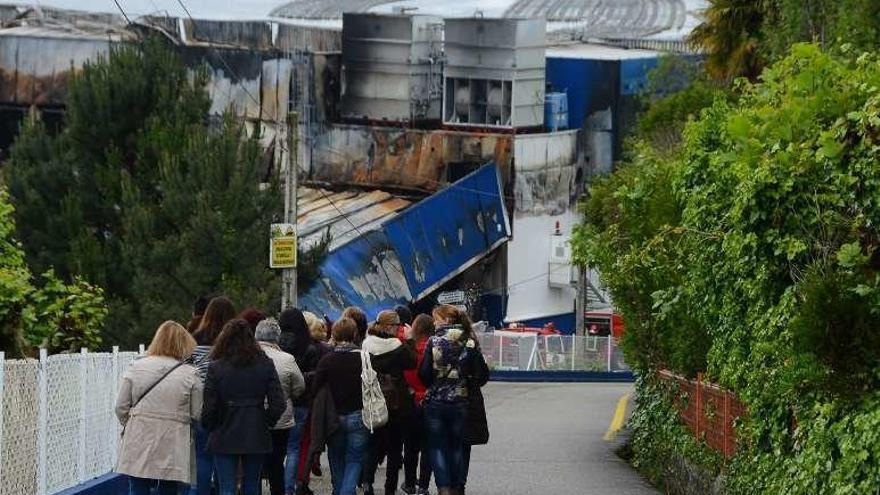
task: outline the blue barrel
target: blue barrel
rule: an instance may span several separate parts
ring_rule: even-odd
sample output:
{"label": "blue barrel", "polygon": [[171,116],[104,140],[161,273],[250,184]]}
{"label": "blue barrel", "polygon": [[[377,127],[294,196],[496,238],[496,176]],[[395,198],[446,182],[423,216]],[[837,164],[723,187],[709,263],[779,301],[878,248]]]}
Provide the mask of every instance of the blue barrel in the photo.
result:
{"label": "blue barrel", "polygon": [[568,104],[567,93],[561,92],[545,93],[545,125],[549,130],[554,131],[568,128]]}

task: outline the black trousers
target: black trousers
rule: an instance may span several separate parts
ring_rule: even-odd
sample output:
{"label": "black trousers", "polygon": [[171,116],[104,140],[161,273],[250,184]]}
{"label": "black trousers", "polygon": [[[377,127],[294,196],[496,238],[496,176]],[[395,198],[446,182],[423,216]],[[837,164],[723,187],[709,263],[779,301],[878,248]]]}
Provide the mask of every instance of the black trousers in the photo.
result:
{"label": "black trousers", "polygon": [[[414,405],[411,415],[407,421],[408,425],[405,432],[404,441],[404,485],[411,489],[416,487],[428,490],[432,472],[427,447],[427,432],[425,427],[424,410],[421,405]],[[418,470],[418,478],[415,477]]]}
{"label": "black trousers", "polygon": [[272,444],[272,452],[266,455],[264,463],[264,473],[269,482],[271,495],[285,495],[284,464],[287,451],[287,446],[289,433],[289,429],[281,429],[279,430],[271,430]]}
{"label": "black trousers", "polygon": [[403,440],[407,419],[392,415],[386,425],[381,428],[376,429],[370,439],[361,479],[364,487],[372,487],[378,466],[383,458],[387,459],[386,468],[385,493],[390,494],[396,493],[400,470],[403,464]]}

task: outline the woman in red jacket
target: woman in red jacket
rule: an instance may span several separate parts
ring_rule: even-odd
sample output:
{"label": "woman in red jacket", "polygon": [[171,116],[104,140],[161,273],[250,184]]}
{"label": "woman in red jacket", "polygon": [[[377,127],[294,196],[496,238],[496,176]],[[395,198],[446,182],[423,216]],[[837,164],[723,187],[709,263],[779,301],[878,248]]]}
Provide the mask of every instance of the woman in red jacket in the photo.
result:
{"label": "woman in red jacket", "polygon": [[[404,371],[404,377],[410,387],[414,391],[412,412],[404,440],[404,484],[401,489],[408,495],[416,494],[420,495],[427,494],[431,476],[431,468],[427,453],[427,436],[424,424],[424,412],[422,404],[426,392],[426,388],[419,378],[417,370],[421,367],[422,362],[429,337],[433,335],[435,330],[433,319],[429,315],[421,314],[413,321],[411,331],[411,345],[415,350],[418,360],[417,369]],[[418,480],[415,476],[418,467]]]}

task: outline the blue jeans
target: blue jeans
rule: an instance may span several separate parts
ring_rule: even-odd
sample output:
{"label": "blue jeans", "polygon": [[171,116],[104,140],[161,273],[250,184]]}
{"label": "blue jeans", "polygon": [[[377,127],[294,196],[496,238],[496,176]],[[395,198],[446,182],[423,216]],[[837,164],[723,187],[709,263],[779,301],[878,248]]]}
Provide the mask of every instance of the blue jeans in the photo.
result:
{"label": "blue jeans", "polygon": [[295,426],[289,430],[287,449],[287,457],[284,470],[285,488],[286,494],[294,493],[296,489],[296,482],[301,441],[305,426],[305,422],[309,411],[309,407],[294,407],[294,418]]}
{"label": "blue jeans", "polygon": [[466,414],[466,403],[431,402],[425,405],[425,423],[428,439],[428,449],[437,487],[457,489],[463,485],[464,481],[462,477],[464,473],[463,433]]}
{"label": "blue jeans", "polygon": [[214,456],[216,471],[221,495],[236,495],[236,480],[237,470],[240,460],[242,468],[241,495],[261,495],[260,475],[265,454],[231,455],[219,455]]}
{"label": "blue jeans", "polygon": [[214,460],[213,456],[205,451],[209,433],[198,423],[193,423],[193,428],[195,440],[196,470],[196,479],[189,491],[189,495],[210,495],[214,470]]}
{"label": "blue jeans", "polygon": [[355,495],[357,485],[359,481],[364,460],[364,456],[369,438],[369,432],[363,424],[361,410],[347,415],[340,415],[340,428],[330,436],[327,442],[330,468],[334,495]]}
{"label": "blue jeans", "polygon": [[149,479],[133,477],[129,477],[129,495],[152,495],[151,490],[155,489],[155,495],[177,495],[181,484],[174,481]]}

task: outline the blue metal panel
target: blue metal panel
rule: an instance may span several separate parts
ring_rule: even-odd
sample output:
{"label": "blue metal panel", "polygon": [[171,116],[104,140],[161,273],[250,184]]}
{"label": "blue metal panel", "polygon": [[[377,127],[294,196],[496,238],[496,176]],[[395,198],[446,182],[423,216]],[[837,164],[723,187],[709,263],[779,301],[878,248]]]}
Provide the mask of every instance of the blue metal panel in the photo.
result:
{"label": "blue metal panel", "polygon": [[420,299],[463,270],[510,236],[510,227],[503,201],[501,185],[497,167],[492,164],[484,166],[438,193],[412,207],[385,224],[384,230],[388,238],[397,250],[410,289],[415,299]]}
{"label": "blue metal panel", "polygon": [[652,70],[657,67],[659,60],[655,57],[651,58],[621,60],[620,64],[620,95],[635,95],[641,93],[646,89],[648,81],[648,73]]}
{"label": "blue metal panel", "polygon": [[620,62],[616,61],[582,59],[559,57],[547,57],[546,62],[546,80],[551,86],[553,91],[565,91],[568,96],[569,124],[570,128],[579,128],[583,127],[584,122],[591,113],[611,107],[614,103],[618,93],[619,70]]}
{"label": "blue metal panel", "polygon": [[332,319],[338,318],[346,306],[360,306],[371,320],[381,311],[392,308],[411,299],[410,293],[402,274],[399,260],[394,248],[381,230],[368,232],[359,238],[330,253],[321,267],[321,274],[319,282],[300,298],[300,306],[321,315],[326,314]]}
{"label": "blue metal panel", "polygon": [[409,301],[420,299],[465,269],[510,236],[510,226],[504,205],[498,168],[490,163],[441,191],[404,211],[384,224],[381,230],[371,231],[331,252],[322,265],[320,277],[316,284],[300,297],[300,307],[336,319],[348,305],[360,306],[371,320],[381,311]]}

